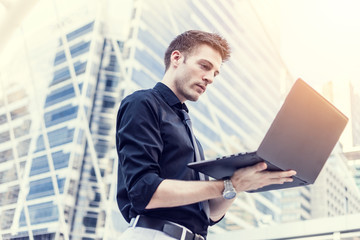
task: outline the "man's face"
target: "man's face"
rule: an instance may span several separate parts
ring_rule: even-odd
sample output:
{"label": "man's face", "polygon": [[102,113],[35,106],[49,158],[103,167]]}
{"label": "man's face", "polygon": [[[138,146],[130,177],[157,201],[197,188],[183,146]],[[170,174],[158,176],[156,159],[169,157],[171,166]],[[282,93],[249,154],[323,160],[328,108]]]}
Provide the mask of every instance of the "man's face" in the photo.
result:
{"label": "man's face", "polygon": [[220,68],[222,61],[220,53],[211,47],[205,44],[199,46],[190,53],[185,56],[180,53],[180,57],[178,63],[174,80],[174,85],[175,89],[172,89],[182,103],[187,100],[193,101],[197,101],[201,94],[203,94],[206,90],[207,85],[212,83],[214,79],[219,73]]}

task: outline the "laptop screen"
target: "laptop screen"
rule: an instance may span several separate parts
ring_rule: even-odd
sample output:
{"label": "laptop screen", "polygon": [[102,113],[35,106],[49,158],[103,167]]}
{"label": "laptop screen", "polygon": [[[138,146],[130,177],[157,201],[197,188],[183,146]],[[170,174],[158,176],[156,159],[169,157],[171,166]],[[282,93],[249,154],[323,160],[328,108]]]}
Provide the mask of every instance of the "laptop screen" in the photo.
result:
{"label": "laptop screen", "polygon": [[257,151],[258,156],[270,162],[283,170],[296,169],[298,177],[313,184],[338,140],[349,119],[323,97],[302,80],[298,79],[293,86],[260,145]]}

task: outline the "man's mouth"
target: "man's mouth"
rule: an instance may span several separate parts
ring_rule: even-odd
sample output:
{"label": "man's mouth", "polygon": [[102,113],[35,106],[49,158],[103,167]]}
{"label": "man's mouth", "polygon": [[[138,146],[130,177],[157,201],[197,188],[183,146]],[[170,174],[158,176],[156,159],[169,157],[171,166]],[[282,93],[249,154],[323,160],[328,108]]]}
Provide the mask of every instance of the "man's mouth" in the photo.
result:
{"label": "man's mouth", "polygon": [[196,84],[196,86],[198,86],[202,91],[203,92],[207,91],[206,90],[206,86],[200,84]]}

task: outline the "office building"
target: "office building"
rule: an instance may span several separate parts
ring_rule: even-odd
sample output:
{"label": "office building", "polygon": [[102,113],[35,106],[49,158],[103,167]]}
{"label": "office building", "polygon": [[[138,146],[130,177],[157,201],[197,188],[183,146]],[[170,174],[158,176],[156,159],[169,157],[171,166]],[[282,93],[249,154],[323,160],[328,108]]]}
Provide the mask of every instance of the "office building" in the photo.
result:
{"label": "office building", "polygon": [[329,82],[325,87],[324,85],[324,90],[329,97],[334,103],[342,106],[342,108],[346,110],[345,114],[349,117],[349,122],[341,139],[342,146],[347,163],[351,170],[357,186],[360,190],[360,109],[358,103],[360,100],[360,86],[354,82],[347,81],[346,83],[342,82]]}
{"label": "office building", "polygon": [[312,196],[311,201],[311,212],[312,218],[319,218],[339,216],[350,214],[356,214],[360,213],[360,192],[355,183],[348,165],[347,166],[346,158],[339,148],[339,152],[331,155],[324,169],[319,176],[311,191]]}
{"label": "office building", "polygon": [[360,134],[360,109],[358,103],[360,99],[360,95],[359,91],[360,87],[356,82],[344,81],[346,82],[328,82],[324,87],[324,92],[333,103],[339,106],[343,109],[345,114],[349,117],[349,122],[340,140],[343,152],[347,160],[347,165],[349,166],[355,180],[357,186],[360,190]]}
{"label": "office building", "polygon": [[[11,69],[14,59],[7,63],[8,71],[0,76],[3,86],[1,111],[2,139],[0,146],[2,159],[1,192],[2,199],[0,207],[1,221],[1,239],[92,239],[103,238],[110,239],[119,234],[113,234],[105,216],[111,216],[115,205],[113,199],[116,176],[113,172],[115,161],[113,132],[115,115],[114,111],[121,95],[119,89],[122,78],[117,62],[113,60],[111,53],[122,48],[122,41],[108,42],[100,32],[103,28],[93,15],[84,18],[76,17],[61,19],[56,24],[37,29],[33,35],[23,39],[25,43],[24,51],[17,55],[28,74]],[[49,31],[53,34],[44,38],[38,37]],[[36,39],[40,43],[30,44],[31,39]],[[21,78],[26,78],[26,85],[22,84]]]}

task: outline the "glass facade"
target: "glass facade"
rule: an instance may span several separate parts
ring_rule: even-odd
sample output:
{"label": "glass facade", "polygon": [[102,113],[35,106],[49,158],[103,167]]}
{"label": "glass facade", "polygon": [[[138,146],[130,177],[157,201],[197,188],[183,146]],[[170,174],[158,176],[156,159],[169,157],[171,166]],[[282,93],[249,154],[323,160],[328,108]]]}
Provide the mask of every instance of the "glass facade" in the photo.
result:
{"label": "glass facade", "polygon": [[[1,191],[1,227],[2,239],[56,239],[60,237],[66,239],[82,239],[94,237],[104,225],[104,221],[100,221],[107,209],[106,204],[100,207],[102,193],[104,203],[109,196],[109,188],[104,179],[106,170],[112,173],[114,160],[112,147],[114,147],[112,137],[115,103],[119,102],[118,86],[122,79],[115,69],[107,69],[105,74],[102,70],[115,62],[104,63],[110,58],[107,48],[108,42],[99,34],[100,26],[92,22],[72,24],[64,28],[69,29],[65,35],[61,35],[62,29],[58,29],[52,38],[43,39],[43,48],[29,49],[28,55],[42,54],[40,49],[47,49],[51,46],[52,59],[46,67],[53,69],[43,81],[47,84],[39,95],[36,91],[36,82],[27,89],[16,81],[16,74],[9,72],[13,84],[6,85],[2,74],[2,91],[1,121],[4,131],[0,132],[1,139],[0,146],[2,154]],[[32,71],[33,59],[29,58],[27,64]],[[119,49],[121,42],[117,42]],[[87,135],[91,130],[92,135]],[[105,77],[99,77],[99,73]]]}

